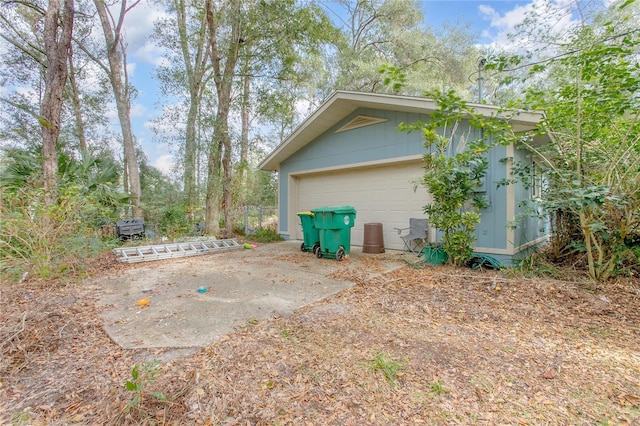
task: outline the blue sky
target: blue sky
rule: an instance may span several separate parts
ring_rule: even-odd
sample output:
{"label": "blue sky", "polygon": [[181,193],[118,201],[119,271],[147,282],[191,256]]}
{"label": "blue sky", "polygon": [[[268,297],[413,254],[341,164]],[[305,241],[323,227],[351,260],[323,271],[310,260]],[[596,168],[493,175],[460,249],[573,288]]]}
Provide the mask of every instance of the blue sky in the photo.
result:
{"label": "blue sky", "polygon": [[[149,126],[149,121],[160,115],[158,83],[153,79],[153,70],[159,59],[160,50],[150,41],[149,35],[152,31],[153,20],[161,15],[160,11],[152,8],[148,3],[144,2],[139,5],[127,16],[126,27],[126,36],[129,44],[128,57],[131,81],[139,92],[132,109],[132,119],[135,136],[141,144],[151,164],[168,173],[173,157],[171,147],[165,144],[154,142]],[[542,0],[515,1],[505,0],[491,1],[479,0],[421,0],[426,24],[437,30],[446,22],[451,23],[470,24],[472,29],[478,35],[477,44],[504,44],[508,42],[506,36],[516,24],[522,21],[526,10],[536,7]],[[551,0],[555,3],[565,4],[570,0]],[[116,133],[119,127],[115,124],[111,127]],[[336,2],[328,1],[326,6],[330,7]]]}
{"label": "blue sky", "polygon": [[477,42],[481,44],[489,44],[504,39],[508,30],[512,29],[515,24],[521,21],[527,6],[531,5],[532,1],[512,1],[508,0],[496,1],[470,0],[421,0],[425,23],[436,29],[444,22],[470,24],[472,29],[479,35]]}

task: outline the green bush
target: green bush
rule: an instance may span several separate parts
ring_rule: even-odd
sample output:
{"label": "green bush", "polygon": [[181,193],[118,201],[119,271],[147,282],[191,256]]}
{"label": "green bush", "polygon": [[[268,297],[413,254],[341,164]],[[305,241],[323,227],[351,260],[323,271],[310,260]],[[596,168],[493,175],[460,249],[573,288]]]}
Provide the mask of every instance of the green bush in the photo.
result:
{"label": "green bush", "polygon": [[90,196],[88,197],[75,187],[60,189],[58,204],[46,206],[43,201],[43,193],[41,189],[27,187],[14,191],[6,191],[0,194],[0,275],[4,281],[15,282],[21,280],[27,273],[32,276],[43,278],[57,278],[72,272],[82,272],[87,269],[86,258],[99,253],[109,246],[110,242],[101,240],[97,221],[109,216],[111,212]]}
{"label": "green bush", "polygon": [[180,204],[173,204],[175,205],[170,205],[161,211],[160,216],[160,222],[157,224],[159,229],[162,234],[170,238],[182,237],[187,235],[191,235],[194,231],[194,225],[189,222],[186,215],[184,205]]}
{"label": "green bush", "polygon": [[284,239],[275,231],[275,225],[270,227],[260,228],[256,230],[252,233],[246,236],[249,239],[261,243],[265,243],[278,241],[282,241]]}
{"label": "green bush", "polygon": [[[484,179],[488,168],[487,151],[499,144],[506,144],[511,142],[512,131],[506,120],[497,120],[478,113],[451,90],[445,93],[437,92],[426,92],[425,95],[434,99],[438,106],[427,122],[418,121],[409,124],[401,123],[398,129],[408,132],[418,131],[423,134],[425,148],[429,152],[423,156],[425,173],[421,182],[431,196],[431,202],[423,208],[432,226],[443,233],[442,246],[449,257],[449,262],[461,266],[471,257],[476,238],[475,229],[481,218],[481,211],[488,206],[486,198],[476,191]],[[464,123],[469,123],[469,129]]]}

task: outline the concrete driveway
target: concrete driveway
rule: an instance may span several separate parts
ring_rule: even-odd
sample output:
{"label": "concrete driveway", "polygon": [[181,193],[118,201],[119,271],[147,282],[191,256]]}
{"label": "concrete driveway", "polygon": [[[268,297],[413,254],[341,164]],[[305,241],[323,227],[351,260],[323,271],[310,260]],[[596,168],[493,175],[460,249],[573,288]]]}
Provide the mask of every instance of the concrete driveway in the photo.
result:
{"label": "concrete driveway", "polygon": [[[353,247],[350,257],[341,262],[327,259],[317,259],[313,254],[300,252],[300,242],[289,241],[260,245],[254,249],[223,252],[187,258],[181,258],[135,264],[116,274],[96,279],[94,283],[103,291],[100,299],[107,333],[117,343],[125,348],[201,348],[239,327],[271,317],[291,315],[294,310],[334,294],[353,285],[346,277],[351,276],[350,271],[358,267],[364,257],[379,257],[380,270],[367,270],[365,274],[378,275],[404,266],[401,254],[362,254],[361,249]],[[138,307],[137,300],[149,298],[149,306]],[[198,292],[201,286],[208,290],[203,293]]]}

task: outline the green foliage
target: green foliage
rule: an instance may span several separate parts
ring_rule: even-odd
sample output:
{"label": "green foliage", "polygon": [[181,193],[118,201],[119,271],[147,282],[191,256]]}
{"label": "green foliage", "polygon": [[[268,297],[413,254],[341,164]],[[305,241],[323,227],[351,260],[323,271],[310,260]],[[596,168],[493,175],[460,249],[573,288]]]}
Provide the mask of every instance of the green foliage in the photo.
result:
{"label": "green foliage", "polygon": [[[640,235],[640,138],[640,103],[637,95],[640,91],[640,69],[637,64],[637,53],[640,48],[640,34],[636,31],[626,31],[627,18],[613,14],[612,19],[603,24],[584,25],[575,29],[556,57],[531,68],[525,82],[531,82],[524,101],[528,107],[545,109],[547,117],[542,130],[551,137],[551,143],[541,147],[530,147],[544,163],[550,184],[543,191],[539,206],[559,217],[569,216],[580,233],[555,233],[556,237],[569,236],[567,240],[561,241],[565,252],[580,253],[585,257],[590,278],[603,281],[620,273],[627,273],[629,261],[636,257],[627,242]],[[520,177],[524,182],[532,178],[525,173]]]}
{"label": "green foliage", "polygon": [[60,189],[58,203],[54,205],[44,205],[42,189],[25,188],[20,190],[0,192],[0,275],[10,281],[17,281],[27,273],[35,277],[46,278],[57,278],[72,272],[83,272],[87,270],[86,258],[99,253],[109,245],[109,241],[103,241],[98,233],[99,229],[94,220],[98,217],[104,217],[104,206],[96,199],[85,195],[82,190],[75,186]]}
{"label": "green foliage", "polygon": [[100,237],[99,226],[115,222],[122,206],[126,205],[127,196],[117,189],[119,178],[117,168],[112,160],[106,157],[88,156],[80,160],[69,155],[62,149],[59,154],[59,199],[56,205],[45,205],[41,182],[41,161],[38,151],[27,149],[5,149],[5,159],[0,175],[0,274],[9,281],[19,281],[27,273],[34,277],[57,278],[72,272],[85,272],[87,268],[85,258],[97,254],[110,245],[112,241],[105,241]]}
{"label": "green foliage", "polygon": [[11,419],[13,425],[18,426],[27,426],[32,425],[35,420],[38,416],[32,411],[31,407],[26,407],[23,411],[12,414]]}
{"label": "green foliage", "polygon": [[384,76],[383,83],[386,86],[391,86],[394,92],[398,92],[406,83],[407,78],[406,73],[394,66],[384,64],[379,68],[379,73]]}
{"label": "green foliage", "polygon": [[163,393],[158,391],[152,391],[148,392],[146,389],[155,382],[160,371],[157,366],[161,363],[157,360],[151,361],[146,361],[141,364],[136,364],[131,371],[131,379],[125,382],[125,386],[127,390],[133,393],[133,397],[126,406],[127,411],[142,405],[144,398],[148,395],[153,397],[158,401],[166,401],[167,399]]}
{"label": "green foliage", "polygon": [[476,61],[481,54],[475,46],[474,36],[465,25],[447,25],[434,29],[425,26],[420,2],[413,0],[386,0],[370,2],[364,1],[340,2],[342,21],[338,22],[343,38],[337,45],[336,67],[328,67],[335,75],[334,89],[417,95],[426,89],[453,88],[458,91],[468,93],[470,75],[477,71]]}
{"label": "green foliage", "polygon": [[118,167],[113,158],[88,155],[81,159],[77,159],[63,152],[58,157],[58,164],[60,179],[59,183],[63,191],[65,187],[76,187],[79,196],[90,199],[96,208],[86,211],[84,219],[94,225],[100,225],[112,223],[118,219],[122,207],[127,205],[129,198],[119,187],[120,177]]}
{"label": "green foliage", "polygon": [[266,227],[257,229],[252,233],[246,236],[249,240],[255,241],[259,243],[266,243],[278,241],[282,241],[284,239],[276,232],[275,227],[271,226]]}
{"label": "green foliage", "polygon": [[514,265],[511,271],[528,277],[539,277],[544,276],[556,279],[564,279],[569,278],[563,275],[563,271],[548,261],[547,260],[543,253],[535,252],[525,257],[514,261]]}
{"label": "green foliage", "polygon": [[485,153],[498,143],[506,144],[513,141],[512,132],[506,121],[485,117],[471,109],[465,101],[451,91],[446,93],[434,92],[424,94],[436,100],[438,108],[432,115],[428,122],[401,123],[399,129],[407,132],[420,131],[424,137],[424,144],[429,152],[424,157],[425,174],[422,182],[431,197],[431,202],[424,207],[426,213],[432,226],[443,232],[442,247],[448,255],[451,263],[461,265],[471,257],[475,240],[475,227],[480,221],[480,211],[487,206],[486,199],[476,192],[485,177],[488,165]]}
{"label": "green foliage", "polygon": [[400,362],[393,359],[390,354],[384,353],[377,353],[373,359],[367,362],[367,366],[373,371],[381,371],[385,376],[388,380],[391,385],[395,386],[397,383],[396,377],[400,374],[403,368],[403,364]]}
{"label": "green foliage", "polygon": [[[107,224],[117,220],[120,208],[127,203],[128,197],[119,188],[120,177],[118,167],[113,159],[105,155],[87,155],[79,160],[67,152],[64,147],[59,147],[58,162],[59,185],[61,192],[77,193],[77,196],[88,198],[91,209],[83,211],[84,219],[95,225]],[[5,160],[3,166],[0,170],[0,185],[7,194],[15,194],[29,187],[37,187],[41,185],[42,162],[39,150],[27,148],[9,148],[4,151]]]}
{"label": "green foliage", "polygon": [[640,241],[636,243],[629,241],[627,243],[628,250],[625,251],[624,256],[621,256],[619,264],[617,266],[617,274],[635,277],[640,277]]}
{"label": "green foliage", "polygon": [[176,238],[194,234],[195,225],[189,220],[185,209],[184,198],[177,183],[156,168],[148,164],[143,153],[138,153],[140,160],[140,176],[142,192],[142,201],[145,212],[145,223],[147,228],[155,232],[170,238]]}
{"label": "green foliage", "polygon": [[193,227],[187,218],[184,204],[174,204],[172,205],[168,205],[159,211],[159,216],[156,225],[161,234],[171,239],[188,235],[193,232]]}
{"label": "green foliage", "polygon": [[42,171],[42,165],[39,152],[37,152],[35,148],[31,149],[7,148],[2,152],[3,156],[2,167],[0,171],[0,187],[10,190],[14,190],[24,187],[40,180]]}
{"label": "green foliage", "polygon": [[290,338],[294,336],[294,332],[290,329],[285,328],[283,327],[280,331],[280,335],[285,338]]}
{"label": "green foliage", "polygon": [[248,196],[246,200],[246,205],[265,206],[273,206],[277,205],[277,177],[274,173],[258,170],[250,170],[250,178],[247,183],[248,187],[247,188]]}

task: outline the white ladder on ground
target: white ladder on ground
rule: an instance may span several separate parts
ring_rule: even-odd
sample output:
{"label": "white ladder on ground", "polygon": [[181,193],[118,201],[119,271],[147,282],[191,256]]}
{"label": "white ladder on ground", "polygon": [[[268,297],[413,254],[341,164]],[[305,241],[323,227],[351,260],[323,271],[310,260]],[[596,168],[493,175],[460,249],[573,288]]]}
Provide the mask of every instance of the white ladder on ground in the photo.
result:
{"label": "white ladder on ground", "polygon": [[162,244],[146,246],[119,248],[113,249],[117,261],[123,263],[132,263],[172,258],[192,256],[243,248],[242,244],[238,243],[236,239],[224,239],[220,240],[196,241],[167,244]]}

